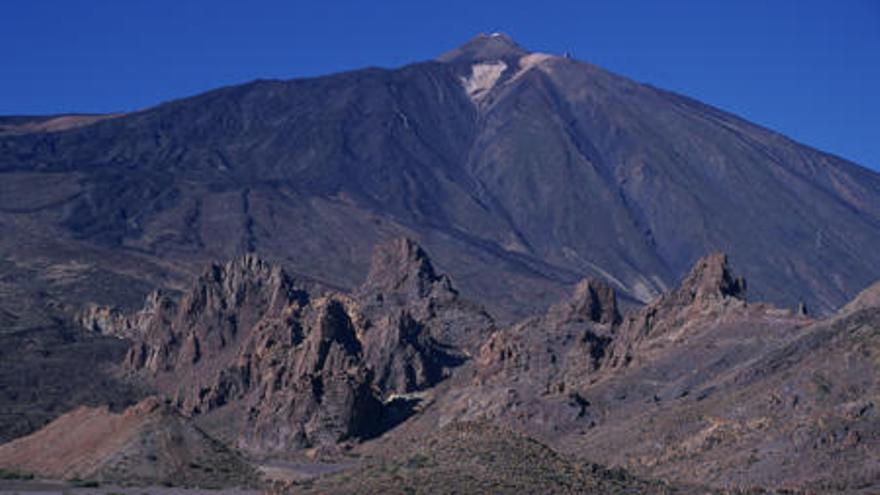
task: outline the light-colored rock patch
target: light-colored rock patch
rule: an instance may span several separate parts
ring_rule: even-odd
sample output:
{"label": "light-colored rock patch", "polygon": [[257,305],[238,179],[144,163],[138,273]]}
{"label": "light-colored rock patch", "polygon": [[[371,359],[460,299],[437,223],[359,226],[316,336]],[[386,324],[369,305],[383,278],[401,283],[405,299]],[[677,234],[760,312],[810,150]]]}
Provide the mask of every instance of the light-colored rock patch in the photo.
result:
{"label": "light-colored rock patch", "polygon": [[502,74],[507,68],[507,64],[502,61],[488,63],[481,63],[473,65],[470,76],[462,78],[462,83],[467,93],[473,101],[477,102],[484,98],[495,85]]}

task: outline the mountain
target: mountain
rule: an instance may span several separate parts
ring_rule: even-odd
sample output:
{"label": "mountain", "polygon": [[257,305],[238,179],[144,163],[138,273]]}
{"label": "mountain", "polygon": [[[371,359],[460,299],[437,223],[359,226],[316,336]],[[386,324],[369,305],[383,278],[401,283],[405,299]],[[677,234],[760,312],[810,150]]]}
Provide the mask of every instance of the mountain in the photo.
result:
{"label": "mountain", "polygon": [[3,311],[16,316],[24,306],[49,298],[68,304],[132,304],[158,285],[184,289],[198,266],[251,252],[339,288],[353,289],[366,274],[371,246],[402,235],[420,240],[469,297],[477,296],[505,321],[542,311],[584,276],[605,279],[625,301],[646,302],[677,283],[697,258],[710,251],[725,251],[754,284],[756,297],[792,308],[801,301],[822,314],[837,308],[880,275],[880,189],[879,174],[806,146],[691,99],[629,80],[567,57],[530,52],[503,35],[482,35],[436,59],[395,69],[373,68],[309,79],[262,81],[224,88],[129,114],[4,119],[0,144],[0,276],[36,270],[35,293],[21,288],[3,300]]}
{"label": "mountain", "polygon": [[692,100],[626,79],[570,58],[530,52],[501,35],[482,35],[436,59],[396,69],[368,69],[312,79],[252,82],[126,114],[0,118],[0,442],[0,468],[50,477],[85,476],[146,484],[178,477],[198,485],[227,486],[253,479],[252,466],[305,482],[292,490],[464,490],[470,485],[514,491],[686,492],[691,485],[721,490],[803,490],[807,493],[876,493],[880,482],[877,401],[880,251],[880,175]]}

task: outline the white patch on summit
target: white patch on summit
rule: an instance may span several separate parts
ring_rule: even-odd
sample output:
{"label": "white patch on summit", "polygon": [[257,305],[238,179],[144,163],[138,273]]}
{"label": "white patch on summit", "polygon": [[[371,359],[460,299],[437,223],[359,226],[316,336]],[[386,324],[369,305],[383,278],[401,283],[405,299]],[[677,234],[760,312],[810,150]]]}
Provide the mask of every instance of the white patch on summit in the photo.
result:
{"label": "white patch on summit", "polygon": [[474,102],[481,100],[495,85],[503,72],[507,69],[507,65],[502,61],[488,63],[481,63],[473,65],[470,76],[461,78],[462,83],[467,93]]}
{"label": "white patch on summit", "polygon": [[552,55],[544,53],[536,52],[538,53],[531,53],[520,58],[519,63],[521,70],[527,70],[543,62],[557,58],[559,58]]}
{"label": "white patch on summit", "polygon": [[544,62],[556,60],[559,57],[544,53],[532,53],[519,58],[519,69],[515,75],[509,80],[514,81],[534,67],[539,67],[546,71],[550,70]]}

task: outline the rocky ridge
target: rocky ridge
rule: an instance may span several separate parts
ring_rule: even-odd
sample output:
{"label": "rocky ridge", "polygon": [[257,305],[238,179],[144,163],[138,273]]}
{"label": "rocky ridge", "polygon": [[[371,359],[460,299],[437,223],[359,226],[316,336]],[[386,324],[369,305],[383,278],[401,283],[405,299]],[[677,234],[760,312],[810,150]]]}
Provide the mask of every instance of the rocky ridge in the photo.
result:
{"label": "rocky ridge", "polygon": [[546,314],[494,332],[482,347],[477,358],[458,371],[453,380],[434,393],[431,407],[365,449],[380,451],[399,442],[415,442],[425,433],[459,421],[488,421],[520,430],[570,455],[580,455],[607,465],[625,467],[640,476],[746,491],[753,488],[817,490],[822,493],[868,493],[879,484],[872,463],[879,459],[874,411],[877,342],[873,338],[880,321],[867,296],[859,298],[866,305],[829,319],[816,320],[793,311],[745,299],[745,281],[735,275],[723,253],[701,258],[680,286],[642,308],[618,315],[613,291],[597,280],[580,283],[571,300],[554,305]]}
{"label": "rocky ridge", "polygon": [[[601,280],[586,279],[574,287],[571,297],[552,306],[545,314],[499,328],[483,310],[460,297],[448,277],[438,274],[422,248],[409,239],[398,239],[378,247],[368,279],[351,295],[306,283],[254,255],[210,266],[180,298],[156,292],[142,310],[129,315],[90,307],[80,319],[88,328],[134,341],[125,363],[128,375],[171,397],[171,404],[211,433],[259,456],[308,451],[333,458],[343,448],[371,458],[388,459],[403,445],[422,445],[433,431],[457,432],[460,422],[485,422],[522,432],[573,458],[588,452],[590,460],[625,468],[638,476],[736,491],[763,488],[816,490],[822,493],[870,493],[880,471],[863,462],[877,459],[876,358],[880,313],[871,288],[834,318],[816,320],[795,311],[745,299],[746,282],[735,275],[725,255],[718,253],[701,258],[680,285],[644,307],[621,312],[614,289]],[[338,487],[357,477],[347,476],[322,487]],[[230,431],[211,429],[223,422]]]}
{"label": "rocky ridge", "polygon": [[245,418],[237,435],[239,446],[255,452],[278,452],[297,448],[334,445],[349,440],[368,438],[380,432],[385,422],[383,402],[390,396],[417,391],[438,383],[468,358],[468,348],[493,326],[491,318],[480,308],[461,299],[447,277],[437,274],[423,250],[411,240],[400,238],[377,248],[369,278],[354,295],[304,287],[285,271],[251,255],[223,265],[212,265],[177,302],[159,295],[150,296],[144,309],[130,316],[92,308],[79,318],[87,327],[134,340],[125,364],[129,372],[169,395],[186,415],[202,415],[226,407],[243,407]]}

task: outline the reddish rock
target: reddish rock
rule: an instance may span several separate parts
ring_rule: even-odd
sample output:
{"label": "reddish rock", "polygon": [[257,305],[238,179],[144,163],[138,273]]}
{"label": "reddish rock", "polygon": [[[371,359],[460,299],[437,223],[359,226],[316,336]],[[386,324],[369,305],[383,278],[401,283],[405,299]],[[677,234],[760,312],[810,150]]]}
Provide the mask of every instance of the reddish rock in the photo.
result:
{"label": "reddish rock", "polygon": [[246,415],[235,433],[241,446],[257,452],[279,451],[316,446],[327,446],[376,434],[384,423],[382,397],[419,390],[435,385],[468,359],[467,348],[458,346],[479,341],[492,328],[492,320],[481,308],[461,299],[448,278],[437,274],[423,250],[411,240],[402,239],[377,247],[369,277],[353,297],[299,281],[282,270],[250,254],[225,265],[212,264],[178,302],[154,295],[141,311],[129,317],[93,308],[80,318],[87,327],[134,340],[126,361],[127,370],[169,396],[187,414],[204,415],[225,407],[244,408]]}
{"label": "reddish rock", "polygon": [[468,359],[494,327],[493,319],[480,307],[460,297],[448,277],[437,273],[424,251],[413,240],[402,238],[375,247],[368,278],[355,295],[359,305],[359,317],[362,325],[366,361],[376,373],[376,383],[383,394],[406,393],[430,387],[449,375],[453,369]]}

